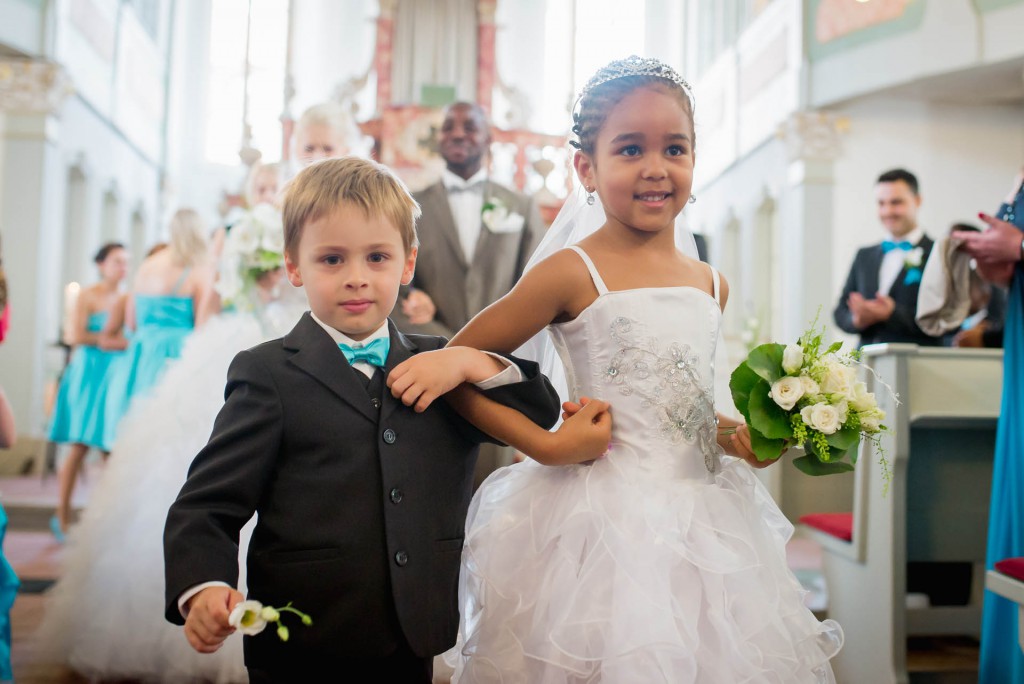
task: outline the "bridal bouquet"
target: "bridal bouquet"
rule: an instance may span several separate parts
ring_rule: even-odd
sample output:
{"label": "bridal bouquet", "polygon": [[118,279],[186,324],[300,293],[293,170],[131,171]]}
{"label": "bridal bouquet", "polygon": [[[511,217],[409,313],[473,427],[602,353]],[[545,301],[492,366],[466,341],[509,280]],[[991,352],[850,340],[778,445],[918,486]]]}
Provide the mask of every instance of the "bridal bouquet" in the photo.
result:
{"label": "bridal bouquet", "polygon": [[225,305],[240,305],[262,275],[280,268],[284,265],[283,253],[284,247],[283,220],[279,210],[268,204],[258,204],[232,225],[225,238],[221,270],[215,287]]}
{"label": "bridal bouquet", "polygon": [[[880,454],[879,434],[887,429],[883,422],[886,414],[879,408],[874,394],[867,391],[865,383],[857,380],[858,351],[841,353],[842,343],[838,341],[824,349],[823,329],[816,329],[816,322],[795,344],[767,343],[754,348],[731,376],[730,387],[734,403],[746,420],[749,429],[752,449],[759,460],[776,459],[789,447],[802,446],[806,454],[794,460],[794,465],[809,475],[823,475],[851,471],[856,462],[860,440],[864,438],[872,441]],[[888,465],[883,453],[881,462],[888,481]]]}

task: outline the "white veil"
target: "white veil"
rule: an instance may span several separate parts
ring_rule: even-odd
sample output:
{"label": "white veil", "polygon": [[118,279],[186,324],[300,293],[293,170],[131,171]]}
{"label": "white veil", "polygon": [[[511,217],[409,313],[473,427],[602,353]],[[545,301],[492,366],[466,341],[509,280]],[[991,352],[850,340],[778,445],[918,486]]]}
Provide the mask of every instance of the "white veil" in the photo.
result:
{"label": "white veil", "polygon": [[[597,200],[592,206],[586,203],[586,195],[581,186],[577,186],[571,193],[526,265],[524,272],[561,249],[575,244],[596,231],[605,223],[606,217],[602,204]],[[562,401],[577,400],[575,388],[568,387],[564,366],[546,327],[530,339],[513,353],[518,357],[537,361],[541,370],[551,381]],[[726,366],[720,328],[714,363],[717,370],[714,392],[716,405],[726,413],[734,413],[728,387],[728,375],[732,369]],[[695,259],[700,259],[692,232],[687,228],[685,218],[682,212],[675,219],[675,245],[681,252]]]}

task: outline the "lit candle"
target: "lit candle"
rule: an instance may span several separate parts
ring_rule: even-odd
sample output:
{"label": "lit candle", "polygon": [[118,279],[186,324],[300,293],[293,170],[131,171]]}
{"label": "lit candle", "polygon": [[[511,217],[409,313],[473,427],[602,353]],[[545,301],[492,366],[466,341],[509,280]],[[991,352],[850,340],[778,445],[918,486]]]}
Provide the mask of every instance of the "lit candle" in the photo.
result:
{"label": "lit candle", "polygon": [[77,300],[81,289],[79,283],[75,282],[69,282],[64,289],[64,304],[62,328],[62,341],[66,344],[71,346],[74,335],[75,310],[77,305]]}

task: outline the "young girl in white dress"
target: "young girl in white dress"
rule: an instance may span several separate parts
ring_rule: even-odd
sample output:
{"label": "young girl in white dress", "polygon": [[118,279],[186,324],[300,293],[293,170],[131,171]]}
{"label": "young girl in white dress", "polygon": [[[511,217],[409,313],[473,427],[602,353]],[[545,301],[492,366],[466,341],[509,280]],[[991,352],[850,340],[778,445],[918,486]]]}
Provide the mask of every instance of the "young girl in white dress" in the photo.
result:
{"label": "young girl in white dress", "polygon": [[[460,590],[461,625],[456,648],[447,655],[455,668],[454,682],[551,683],[833,683],[829,659],[841,648],[843,633],[834,621],[819,622],[802,602],[805,593],[786,564],[785,545],[793,530],[749,467],[758,464],[750,450],[747,428],[714,412],[714,356],[729,285],[714,269],[677,250],[675,220],[690,199],[696,147],[689,87],[671,68],[655,60],[632,57],[603,67],[584,88],[575,117],[576,172],[589,198],[599,199],[607,219],[591,235],[535,264],[508,295],[475,317],[450,343],[497,351],[512,351],[546,328],[563,363],[573,413],[592,396],[610,404],[612,442],[605,456],[578,464],[570,451],[562,458],[550,448],[558,436],[519,421],[523,433],[509,441],[529,455],[541,457],[495,471],[474,495],[467,522]],[[432,370],[429,353],[394,371],[388,382],[394,393],[418,394],[417,381]],[[511,417],[495,412],[495,430],[507,436]],[[565,232],[557,220],[545,252]]]}

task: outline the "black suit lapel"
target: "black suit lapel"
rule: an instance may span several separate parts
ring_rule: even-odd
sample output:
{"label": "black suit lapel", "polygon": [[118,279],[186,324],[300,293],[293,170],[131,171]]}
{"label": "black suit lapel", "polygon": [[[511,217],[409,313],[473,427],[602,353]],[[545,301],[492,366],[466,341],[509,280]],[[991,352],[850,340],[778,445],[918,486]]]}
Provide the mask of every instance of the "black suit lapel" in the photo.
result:
{"label": "black suit lapel", "polygon": [[389,318],[390,348],[383,372],[385,384],[381,398],[382,404],[380,416],[382,421],[397,409],[405,405],[392,395],[390,388],[386,386],[387,379],[395,366],[408,359],[418,350],[418,346],[409,338],[397,330],[393,322]]}
{"label": "black suit lapel", "polygon": [[879,274],[883,253],[881,245],[877,245],[865,251],[865,256],[862,266],[862,281],[865,286],[861,293],[868,298],[874,298],[879,289]]}
{"label": "black suit lapel", "polygon": [[307,311],[293,329],[283,339],[283,346],[295,352],[289,361],[324,385],[343,400],[372,421],[377,422],[376,412],[367,399],[367,391],[356,375],[358,372],[349,365],[341,351],[327,332],[316,323]]}

